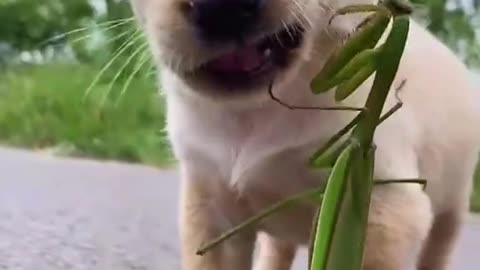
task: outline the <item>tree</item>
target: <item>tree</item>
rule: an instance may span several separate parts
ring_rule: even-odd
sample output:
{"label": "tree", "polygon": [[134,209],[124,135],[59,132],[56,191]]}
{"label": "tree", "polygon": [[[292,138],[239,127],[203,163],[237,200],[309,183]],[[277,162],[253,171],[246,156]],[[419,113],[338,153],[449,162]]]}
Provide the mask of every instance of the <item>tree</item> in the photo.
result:
{"label": "tree", "polygon": [[50,44],[43,42],[50,38],[77,28],[85,27],[94,16],[94,9],[87,0],[70,0],[66,1],[60,0],[4,0],[0,2],[0,17],[3,21],[0,25],[0,42],[5,43],[18,50],[23,51],[42,49]]}

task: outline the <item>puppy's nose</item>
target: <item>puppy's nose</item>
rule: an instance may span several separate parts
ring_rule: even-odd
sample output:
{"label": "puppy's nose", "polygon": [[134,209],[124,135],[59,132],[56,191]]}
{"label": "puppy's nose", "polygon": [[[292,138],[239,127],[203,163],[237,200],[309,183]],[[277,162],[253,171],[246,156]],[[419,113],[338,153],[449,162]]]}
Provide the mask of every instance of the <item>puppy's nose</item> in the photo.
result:
{"label": "puppy's nose", "polygon": [[246,34],[251,31],[258,18],[261,13],[265,0],[190,0],[190,15],[195,28],[202,38],[211,41],[228,41],[242,38]]}

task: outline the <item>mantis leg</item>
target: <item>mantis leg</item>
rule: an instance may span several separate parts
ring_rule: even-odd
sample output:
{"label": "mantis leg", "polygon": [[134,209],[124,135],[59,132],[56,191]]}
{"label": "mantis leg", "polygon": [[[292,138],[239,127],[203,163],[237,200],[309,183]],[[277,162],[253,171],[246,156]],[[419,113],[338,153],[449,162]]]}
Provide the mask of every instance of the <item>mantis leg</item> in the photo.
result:
{"label": "mantis leg", "polygon": [[323,187],[321,190],[320,188],[307,191],[298,195],[295,195],[287,199],[281,201],[271,206],[264,210],[260,213],[252,217],[214,239],[201,246],[197,251],[197,255],[202,255],[234,235],[256,224],[262,220],[286,208],[294,206],[300,202],[306,200],[313,201],[317,204],[321,203],[323,196]]}

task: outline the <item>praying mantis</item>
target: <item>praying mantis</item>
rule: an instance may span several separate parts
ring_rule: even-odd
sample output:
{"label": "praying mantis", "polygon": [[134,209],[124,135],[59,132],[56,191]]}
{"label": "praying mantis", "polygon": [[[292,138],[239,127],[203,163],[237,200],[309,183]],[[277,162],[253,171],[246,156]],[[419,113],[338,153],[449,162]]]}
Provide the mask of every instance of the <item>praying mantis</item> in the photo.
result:
{"label": "praying mantis", "polygon": [[[362,12],[372,13],[361,23],[356,31],[343,46],[334,51],[322,69],[310,84],[313,94],[320,94],[335,88],[335,101],[342,101],[348,97],[367,79],[375,73],[373,84],[364,106],[353,120],[337,133],[310,157],[309,163],[314,168],[331,168],[326,187],[308,191],[282,201],[268,208],[259,214],[249,219],[199,248],[197,254],[202,255],[209,250],[244,229],[257,223],[267,216],[305,200],[312,201],[320,205],[313,226],[309,251],[309,270],[360,270],[362,265],[371,194],[374,185],[397,183],[417,183],[426,187],[426,179],[374,179],[375,146],[373,140],[376,127],[401,108],[402,104],[397,95],[398,103],[382,116],[382,110],[398,69],[405,47],[409,30],[410,16],[412,9],[409,3],[402,0],[386,0],[374,5],[359,5],[347,6],[336,11],[333,17]],[[297,107],[284,103],[272,94],[272,83],[269,87],[270,96],[277,102],[293,110]],[[339,110],[355,110],[352,108],[312,108],[298,107],[298,109]],[[391,22],[391,29],[383,44],[377,44]],[[340,140],[348,134],[348,139]]]}

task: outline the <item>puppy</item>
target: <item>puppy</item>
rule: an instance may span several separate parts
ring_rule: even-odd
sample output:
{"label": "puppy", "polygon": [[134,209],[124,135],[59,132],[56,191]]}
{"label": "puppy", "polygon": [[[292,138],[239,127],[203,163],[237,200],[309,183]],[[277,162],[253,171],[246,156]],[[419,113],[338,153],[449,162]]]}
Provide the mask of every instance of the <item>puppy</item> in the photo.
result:
{"label": "puppy", "polygon": [[[297,248],[308,243],[315,205],[303,204],[270,217],[253,229],[229,240],[203,256],[196,255],[195,251],[202,244],[272,204],[294,194],[325,184],[326,172],[309,168],[307,162],[310,155],[355,116],[354,112],[337,111],[291,110],[272,100],[267,91],[272,80],[274,94],[286,103],[304,106],[363,106],[372,84],[372,77],[342,104],[336,104],[331,93],[312,95],[310,81],[322,67],[332,50],[341,45],[365,15],[344,15],[328,23],[335,9],[349,4],[374,3],[367,0],[132,0],[132,5],[146,35],[160,72],[160,79],[167,102],[167,128],[174,154],[178,160],[182,181],[180,211],[183,270],[281,270],[290,269]],[[418,184],[395,184],[375,187],[373,191],[363,270],[448,270],[463,220],[467,214],[474,170],[480,148],[480,117],[477,94],[469,84],[468,70],[449,49],[417,23],[412,22],[408,42],[392,89],[407,80],[399,94],[404,104],[403,108],[378,127],[374,140],[377,147],[375,177],[381,179],[427,178],[429,183],[425,193]],[[253,264],[253,249],[259,232],[263,232],[258,263]],[[385,104],[385,111],[395,105],[396,101],[393,89]]]}

